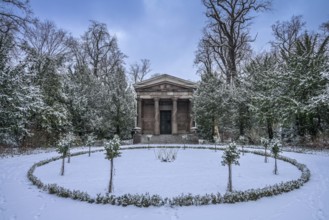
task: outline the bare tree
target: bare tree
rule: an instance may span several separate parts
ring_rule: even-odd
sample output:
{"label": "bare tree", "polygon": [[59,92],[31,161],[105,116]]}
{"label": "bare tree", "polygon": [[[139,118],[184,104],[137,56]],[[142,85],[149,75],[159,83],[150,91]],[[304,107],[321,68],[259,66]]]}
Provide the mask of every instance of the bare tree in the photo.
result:
{"label": "bare tree", "polygon": [[38,82],[41,87],[50,97],[55,97],[52,90],[56,87],[54,81],[51,82],[50,78],[54,79],[58,77],[59,73],[64,71],[65,64],[69,57],[70,49],[67,44],[69,38],[67,32],[61,29],[57,28],[53,22],[47,21],[39,21],[37,20],[25,30],[23,39],[22,48],[25,53],[27,57],[26,60],[35,71],[38,76]]}
{"label": "bare tree", "polygon": [[40,57],[46,57],[58,60],[61,59],[69,53],[69,48],[67,45],[68,37],[68,33],[65,31],[56,27],[55,23],[48,21],[40,22],[42,21],[35,21],[33,25],[28,28],[25,32],[25,49],[31,50],[33,50],[33,53]]}
{"label": "bare tree", "polygon": [[132,82],[135,83],[139,82],[140,66],[139,67],[138,63],[133,63],[135,64],[131,64],[130,67],[129,74],[131,77]]}
{"label": "bare tree", "polygon": [[72,58],[71,67],[70,65],[69,70],[72,74],[73,70],[70,68],[73,66],[76,68],[80,68],[87,67],[87,55],[86,53],[82,48],[83,43],[80,40],[73,37],[69,37],[67,41],[67,45],[70,49],[70,53],[72,54],[71,60]]}
{"label": "bare tree", "polygon": [[21,47],[25,56],[24,62],[26,63],[29,73],[34,75],[34,82],[40,89],[44,105],[39,107],[40,114],[34,114],[31,118],[32,123],[29,124],[29,128],[33,130],[35,137],[42,135],[47,131],[47,142],[50,143],[54,142],[69,126],[69,115],[65,103],[66,97],[63,92],[61,80],[66,70],[66,64],[68,60],[68,55],[70,51],[66,44],[69,35],[64,30],[57,28],[53,22],[45,21],[36,21],[25,30],[23,42]]}
{"label": "bare tree", "polygon": [[321,31],[322,29],[324,33],[329,34],[329,21],[322,23],[322,25],[320,27]]}
{"label": "bare tree", "polygon": [[137,63],[130,65],[130,69],[129,74],[131,76],[133,83],[136,83],[144,80],[145,76],[151,71],[150,66],[150,60],[146,59],[141,59],[141,63],[139,64]]}
{"label": "bare tree", "polygon": [[107,29],[106,24],[100,23],[96,21],[91,21],[91,25],[89,27],[87,32],[82,36],[83,42],[83,48],[87,55],[88,63],[91,67],[94,75],[97,77],[103,77],[104,75],[108,75],[115,70],[115,68],[123,63],[123,59],[126,57],[119,49],[117,43],[117,39],[115,36],[111,36]]}
{"label": "bare tree", "polygon": [[[129,122],[133,121],[131,118],[133,114],[133,102],[130,98],[130,91],[126,82],[126,71],[124,67],[124,58],[126,57],[121,51],[118,46],[117,38],[110,34],[105,24],[92,20],[90,25],[80,40],[76,39],[70,39],[70,45],[73,56],[73,64],[70,69],[71,77],[77,86],[74,90],[75,98],[74,105],[83,110],[79,114],[73,113],[77,116],[75,121],[79,126],[88,128],[89,132],[93,132],[100,136],[109,130],[123,136],[130,126]],[[81,117],[86,118],[81,124]],[[71,109],[74,113],[74,108]]]}
{"label": "bare tree", "polygon": [[140,77],[140,81],[142,81],[147,74],[151,71],[150,67],[151,63],[150,65],[150,60],[146,59],[142,59],[141,62],[141,68],[140,73],[141,71]]}
{"label": "bare tree", "polygon": [[272,46],[276,51],[280,52],[282,57],[286,58],[289,56],[293,49],[297,40],[299,37],[305,24],[306,23],[302,21],[302,16],[293,16],[290,21],[285,21],[283,22],[277,21],[272,27],[273,34],[275,38],[275,41],[271,42]]}
{"label": "bare tree", "polygon": [[[256,0],[202,0],[203,4],[206,8],[206,16],[209,18],[208,25],[205,31],[203,41],[204,41],[201,45],[201,52],[199,48],[199,54],[207,49],[211,48],[211,52],[213,53],[213,58],[217,65],[220,71],[224,76],[228,84],[232,84],[236,81],[238,73],[238,67],[251,49],[249,43],[254,41],[256,39],[250,38],[249,27],[253,18],[255,18],[250,14],[264,10],[269,9],[270,5],[270,1]],[[204,63],[207,60],[203,60]]]}
{"label": "bare tree", "polygon": [[0,32],[5,33],[5,34],[12,30],[18,31],[19,29],[24,28],[26,27],[27,23],[31,22],[32,18],[31,19],[32,12],[29,5],[29,1],[27,0],[1,0],[0,3]]}
{"label": "bare tree", "polygon": [[199,42],[198,49],[196,53],[196,57],[194,62],[196,65],[201,64],[201,66],[199,66],[198,72],[201,74],[205,73],[206,74],[214,74],[214,70],[213,65],[214,65],[212,49],[209,44],[209,41],[207,40],[206,33],[202,40]]}

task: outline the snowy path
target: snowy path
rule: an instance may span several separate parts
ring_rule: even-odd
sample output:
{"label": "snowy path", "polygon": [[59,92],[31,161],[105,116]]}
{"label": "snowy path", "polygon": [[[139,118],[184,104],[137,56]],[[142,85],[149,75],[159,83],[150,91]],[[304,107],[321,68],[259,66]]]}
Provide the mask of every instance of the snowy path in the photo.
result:
{"label": "snowy path", "polygon": [[91,204],[55,197],[39,190],[29,182],[26,176],[27,171],[32,165],[35,162],[57,155],[56,153],[46,153],[42,154],[31,155],[0,159],[0,220],[14,219],[29,220],[45,219],[49,220],[54,219],[113,219],[117,220],[124,219],[136,219],[151,220],[155,219],[159,220],[164,219],[170,220],[181,219],[241,219],[260,220],[264,219],[275,220],[295,219],[304,220],[322,220],[329,219],[329,157],[327,156],[290,153],[284,153],[284,155],[296,159],[300,162],[306,164],[312,173],[311,180],[300,189],[289,193],[271,198],[264,198],[254,202],[231,204],[224,204],[199,207],[179,207],[173,208],[165,207],[155,208],[119,207],[107,205],[101,205]]}

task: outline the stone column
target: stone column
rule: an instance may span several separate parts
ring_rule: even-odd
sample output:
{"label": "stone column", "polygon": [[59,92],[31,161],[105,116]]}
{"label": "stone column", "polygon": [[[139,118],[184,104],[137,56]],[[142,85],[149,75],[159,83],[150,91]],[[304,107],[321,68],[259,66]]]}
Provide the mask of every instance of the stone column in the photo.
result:
{"label": "stone column", "polygon": [[155,135],[159,135],[160,133],[160,119],[159,104],[159,98],[154,98],[154,106],[155,118],[154,129],[154,133]]}
{"label": "stone column", "polygon": [[192,99],[189,99],[189,114],[188,112],[189,118],[189,130],[191,133],[191,129],[193,126],[193,114],[192,103]]}
{"label": "stone column", "polygon": [[142,99],[140,98],[137,99],[137,104],[138,108],[137,113],[138,114],[137,117],[137,127],[141,128],[142,131]]}
{"label": "stone column", "polygon": [[173,102],[172,117],[172,134],[176,134],[178,133],[177,126],[177,99],[175,96],[172,100]]}

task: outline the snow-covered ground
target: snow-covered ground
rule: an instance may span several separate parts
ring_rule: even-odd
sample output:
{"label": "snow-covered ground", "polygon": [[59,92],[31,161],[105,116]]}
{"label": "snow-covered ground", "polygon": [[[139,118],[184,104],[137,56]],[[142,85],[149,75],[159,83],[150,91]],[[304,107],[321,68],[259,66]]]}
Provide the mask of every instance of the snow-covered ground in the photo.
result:
{"label": "snow-covered ground", "polygon": [[[184,207],[162,207],[138,208],[133,206],[125,207],[120,207],[108,205],[92,204],[57,197],[41,191],[31,184],[26,176],[27,171],[35,162],[59,155],[55,152],[48,152],[0,159],[0,219],[120,219],[270,219],[293,219],[322,220],[329,219],[329,157],[321,154],[316,155],[283,152],[283,155],[296,159],[300,162],[306,164],[311,171],[311,180],[300,189],[270,198],[263,198],[254,202]],[[179,150],[176,161],[169,163],[162,163],[155,158],[154,150],[123,150],[122,157],[115,159],[116,174],[114,178],[115,194],[132,193],[143,193],[147,192],[159,194],[163,196],[172,196],[184,193],[202,194],[207,193],[224,192],[227,184],[227,168],[220,165],[221,151],[215,152],[207,150]],[[60,166],[60,161],[56,161],[36,169],[34,174],[46,183],[55,183],[68,188],[86,191],[92,196],[98,193],[105,193],[109,175],[109,161],[104,159],[104,153],[95,153],[89,158],[86,154],[72,158],[71,164],[66,164],[66,173],[64,177],[59,176]],[[233,166],[233,185],[235,189],[240,190],[259,187],[298,178],[301,174],[295,167],[282,161],[278,164],[280,174],[276,176],[272,174],[274,161],[271,157],[269,164],[265,164],[263,157],[251,154],[247,154],[240,159],[241,166]]]}
{"label": "snow-covered ground", "polygon": [[[142,193],[158,194],[163,197],[171,197],[189,193],[198,194],[215,193],[219,192],[225,194],[227,183],[228,168],[221,165],[221,156],[223,151],[218,151],[194,149],[179,150],[177,153],[177,160],[173,162],[160,162],[156,157],[159,149],[139,149],[137,150],[128,150],[122,151],[121,157],[115,159],[115,170],[114,183],[116,195]],[[104,152],[98,152],[89,157],[85,155],[72,158],[72,163],[67,165],[66,175],[63,177],[59,175],[61,164],[61,159],[36,169],[34,173],[44,183],[56,183],[60,186],[74,190],[75,189],[86,192],[90,195],[94,197],[99,193],[106,194],[110,173],[110,163],[105,158]],[[241,156],[240,161],[241,166],[233,166],[233,174],[234,188],[238,190],[246,190],[252,188],[259,188],[289,180],[298,179],[301,173],[296,167],[286,162],[279,161],[280,175],[273,175],[272,171],[274,167],[273,163],[264,163],[264,158],[253,154],[245,154],[245,156]]]}

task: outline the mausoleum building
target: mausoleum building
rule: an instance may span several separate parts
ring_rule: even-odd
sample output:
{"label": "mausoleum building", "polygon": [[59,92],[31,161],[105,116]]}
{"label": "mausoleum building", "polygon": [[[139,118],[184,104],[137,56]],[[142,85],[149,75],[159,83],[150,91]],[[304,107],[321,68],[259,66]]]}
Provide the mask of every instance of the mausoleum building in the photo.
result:
{"label": "mausoleum building", "polygon": [[192,127],[194,127],[194,120],[192,108],[192,99],[193,93],[197,87],[196,83],[169,75],[163,74],[138,83],[134,85],[137,96],[137,126],[140,131],[139,132],[143,135],[173,135],[188,134],[192,132]]}

